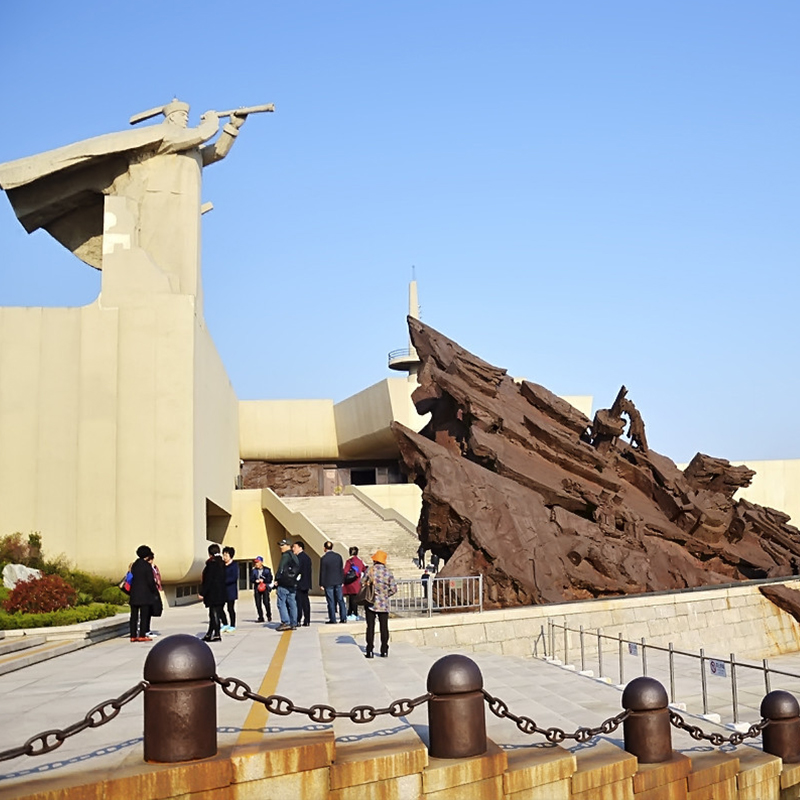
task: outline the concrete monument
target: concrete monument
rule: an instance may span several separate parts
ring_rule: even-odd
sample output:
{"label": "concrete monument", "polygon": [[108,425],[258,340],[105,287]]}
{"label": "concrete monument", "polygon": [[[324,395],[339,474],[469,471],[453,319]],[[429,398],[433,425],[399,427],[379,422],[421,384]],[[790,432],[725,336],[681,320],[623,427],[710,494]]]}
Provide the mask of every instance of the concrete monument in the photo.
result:
{"label": "concrete monument", "polygon": [[[201,283],[201,185],[203,168],[226,157],[248,115],[273,110],[271,104],[204,114],[196,127],[188,127],[189,105],[176,100],[132,117],[133,129],[101,136],[0,165],[0,182],[25,230],[44,229],[86,263],[102,271],[100,297],[81,308],[0,308],[0,373],[4,377],[0,400],[0,532],[41,530],[49,553],[64,553],[82,568],[115,576],[128,563],[142,539],[153,543],[165,583],[187,583],[199,576],[208,540],[222,541],[230,517],[232,492],[239,469],[238,401],[203,319]],[[161,123],[138,128],[138,123],[162,115]]]}

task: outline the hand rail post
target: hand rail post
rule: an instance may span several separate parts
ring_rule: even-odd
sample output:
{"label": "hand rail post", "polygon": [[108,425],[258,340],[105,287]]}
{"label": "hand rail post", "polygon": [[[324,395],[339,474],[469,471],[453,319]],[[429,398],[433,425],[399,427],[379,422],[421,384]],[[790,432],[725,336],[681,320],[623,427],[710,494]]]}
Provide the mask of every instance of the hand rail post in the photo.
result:
{"label": "hand rail post", "polygon": [[674,704],[675,702],[675,681],[674,658],[674,647],[672,641],[669,644],[669,666],[670,688],[670,702]]}
{"label": "hand rail post", "polygon": [[601,631],[599,628],[597,631],[597,643],[598,665],[598,677],[601,678],[603,677],[603,663],[602,642],[602,638]]}
{"label": "hand rail post", "polygon": [[584,631],[584,626],[580,624],[580,630],[579,634],[580,646],[581,671],[585,671],[585,654]]}
{"label": "hand rail post", "polygon": [[646,640],[644,636],[641,639],[641,646],[642,650],[641,654],[642,666],[642,674],[646,677],[648,673],[647,672],[646,644]]}
{"label": "hand rail post", "polygon": [[738,695],[736,677],[736,668],[735,653],[730,653],[731,675],[732,704],[733,708],[733,722],[734,724],[738,723]]}
{"label": "hand rail post", "polygon": [[764,658],[762,662],[764,672],[765,686],[765,693],[768,694],[770,693],[771,689],[770,671],[768,659]]}
{"label": "hand rail post", "polygon": [[618,637],[619,663],[619,685],[624,685],[624,674],[623,651],[623,643],[622,632],[618,632]]}
{"label": "hand rail post", "polygon": [[705,669],[705,658],[704,649],[701,647],[700,652],[701,686],[702,690],[703,714],[708,715],[707,681]]}
{"label": "hand rail post", "polygon": [[569,663],[568,654],[568,630],[567,621],[564,617],[564,663],[565,665]]}

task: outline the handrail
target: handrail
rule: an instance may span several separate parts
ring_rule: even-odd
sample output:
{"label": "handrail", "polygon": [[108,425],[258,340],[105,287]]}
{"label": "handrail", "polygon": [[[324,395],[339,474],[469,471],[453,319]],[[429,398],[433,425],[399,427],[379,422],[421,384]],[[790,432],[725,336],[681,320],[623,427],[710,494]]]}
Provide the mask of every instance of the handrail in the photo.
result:
{"label": "handrail", "polygon": [[641,647],[641,675],[648,676],[647,650],[668,653],[670,703],[676,703],[674,664],[675,655],[699,660],[703,714],[708,715],[708,691],[706,679],[706,662],[712,663],[716,667],[730,667],[731,703],[734,727],[739,724],[738,689],[736,673],[737,667],[763,672],[766,694],[771,691],[770,675],[780,675],[784,677],[800,680],[800,674],[771,667],[765,657],[760,665],[737,660],[734,652],[727,658],[707,656],[702,647],[698,653],[676,649],[671,641],[667,647],[647,643],[644,637],[637,641],[624,638],[621,632],[614,636],[603,633],[601,629],[587,632],[582,625],[577,629],[556,622],[551,618],[547,619],[548,630],[546,636],[543,625],[534,643],[534,656],[538,657],[539,642],[543,642],[544,658],[556,661],[556,630],[563,631],[563,663],[569,663],[569,633],[579,634],[581,672],[587,672],[585,638],[588,635],[597,640],[598,677],[603,678],[603,661],[602,640],[606,639],[616,643],[619,651],[619,685],[625,684],[624,663],[624,645],[628,646],[629,654],[636,654]]}
{"label": "handrail", "polygon": [[434,611],[483,611],[483,575],[446,577],[432,576],[426,579],[397,579],[398,592],[390,600],[390,609],[397,612],[425,612],[431,617]]}

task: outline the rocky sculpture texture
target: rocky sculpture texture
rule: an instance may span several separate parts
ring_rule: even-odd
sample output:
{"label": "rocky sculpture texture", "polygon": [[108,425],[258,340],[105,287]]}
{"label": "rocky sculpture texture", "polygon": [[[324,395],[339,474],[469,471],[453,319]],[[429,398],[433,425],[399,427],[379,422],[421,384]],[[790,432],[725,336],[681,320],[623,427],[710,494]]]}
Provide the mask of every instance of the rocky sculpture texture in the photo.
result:
{"label": "rocky sculpture texture", "polygon": [[738,488],[750,485],[754,471],[699,453],[683,471],[668,458],[648,448],[642,417],[623,386],[611,407],[597,412],[593,421],[542,386],[526,381],[517,381],[419,321],[408,318],[412,340],[422,362],[413,399],[419,413],[431,413],[430,421],[419,434],[395,422],[393,426],[405,465],[424,494],[418,532],[423,543],[447,560],[441,576],[485,575],[485,602],[491,607],[544,603],[700,586],[754,578],[793,575],[800,560],[800,533],[781,512],[732,498]]}

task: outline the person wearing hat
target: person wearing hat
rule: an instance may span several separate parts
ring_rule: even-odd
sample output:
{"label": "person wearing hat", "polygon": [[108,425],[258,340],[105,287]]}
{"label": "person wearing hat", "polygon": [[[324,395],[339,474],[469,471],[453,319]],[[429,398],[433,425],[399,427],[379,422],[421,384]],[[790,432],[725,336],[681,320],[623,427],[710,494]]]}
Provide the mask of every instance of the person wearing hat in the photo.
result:
{"label": "person wearing hat", "polygon": [[151,562],[154,556],[150,547],[142,544],[136,551],[137,559],[132,565],[130,571],[132,575],[130,593],[130,642],[142,642],[153,641],[148,635],[153,604],[159,600],[158,590]]}
{"label": "person wearing hat", "polygon": [[272,571],[264,565],[262,556],[257,556],[254,560],[254,566],[251,572],[251,582],[254,592],[254,598],[257,614],[257,622],[264,623],[264,611],[266,611],[266,618],[268,622],[272,622],[272,615],[270,597],[271,586],[273,581]]}
{"label": "person wearing hat", "polygon": [[365,572],[364,580],[372,582],[375,590],[373,603],[365,605],[366,627],[366,658],[373,658],[375,627],[376,616],[378,621],[380,630],[380,657],[388,657],[389,645],[388,615],[389,609],[389,598],[397,592],[397,584],[394,576],[386,565],[387,553],[382,550],[377,550],[372,556],[373,565]]}
{"label": "person wearing hat", "polygon": [[298,559],[291,551],[291,542],[287,539],[283,539],[278,543],[282,554],[276,574],[275,579],[277,586],[277,603],[281,624],[275,629],[279,631],[293,630],[297,629],[297,616],[296,589],[300,572]]}

